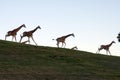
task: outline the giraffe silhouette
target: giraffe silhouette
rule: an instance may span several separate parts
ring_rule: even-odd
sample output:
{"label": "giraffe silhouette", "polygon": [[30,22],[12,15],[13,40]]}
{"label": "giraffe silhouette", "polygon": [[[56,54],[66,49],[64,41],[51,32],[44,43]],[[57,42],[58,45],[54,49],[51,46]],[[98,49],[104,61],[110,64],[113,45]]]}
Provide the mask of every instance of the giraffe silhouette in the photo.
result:
{"label": "giraffe silhouette", "polygon": [[[60,37],[56,39],[57,43],[57,47],[59,47],[60,41],[62,44],[62,48],[64,44],[65,45],[64,48],[66,45],[66,41],[65,43],[66,38],[70,37],[71,36],[75,37],[73,33],[71,34],[70,34]],[[53,38],[53,40],[54,40],[54,39]]]}
{"label": "giraffe silhouette", "polygon": [[109,48],[111,47],[114,42],[115,44],[115,41],[112,41],[110,44],[106,45],[101,45],[99,49],[98,47],[98,51],[95,53],[99,53],[102,49],[106,50],[106,54],[108,54],[108,51],[111,56],[111,54]]}
{"label": "giraffe silhouette", "polygon": [[76,45],[75,47],[70,48],[73,50],[77,50],[78,49]]}
{"label": "giraffe silhouette", "polygon": [[28,37],[28,40],[30,44],[30,39],[31,37],[33,41],[37,46],[37,44],[34,39],[33,37],[33,33],[38,29],[42,29],[40,28],[42,27],[38,26],[36,28],[30,31],[27,31],[23,32],[23,36],[21,36],[20,43],[21,43],[23,37]]}
{"label": "giraffe silhouette", "polygon": [[12,42],[15,37],[15,41],[17,41],[16,36],[18,31],[23,27],[27,28],[26,27],[25,24],[23,24],[17,28],[7,32],[7,34],[5,36],[5,41],[8,36],[12,36]]}

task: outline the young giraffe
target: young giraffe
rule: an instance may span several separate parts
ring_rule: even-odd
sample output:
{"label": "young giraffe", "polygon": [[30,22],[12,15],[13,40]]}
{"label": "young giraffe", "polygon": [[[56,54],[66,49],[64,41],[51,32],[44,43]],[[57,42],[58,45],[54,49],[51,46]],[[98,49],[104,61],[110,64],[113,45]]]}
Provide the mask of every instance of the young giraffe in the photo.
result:
{"label": "young giraffe", "polygon": [[23,42],[22,43],[22,44],[26,44],[26,43],[31,41],[28,40]]}
{"label": "young giraffe", "polygon": [[12,42],[15,37],[15,41],[17,41],[16,36],[18,31],[23,27],[27,28],[26,27],[25,24],[22,24],[21,26],[11,31],[8,31],[6,35],[5,36],[5,41],[8,36],[12,36]]}
{"label": "young giraffe", "polygon": [[98,47],[98,51],[95,53],[101,52],[99,51],[103,49],[106,50],[106,54],[108,54],[108,51],[111,56],[110,50],[109,49],[112,44],[116,42],[114,41],[113,40],[110,44],[106,45],[101,45],[99,49]]}
{"label": "young giraffe", "polygon": [[76,45],[75,47],[71,48],[73,50],[77,50],[78,49]]}
{"label": "young giraffe", "polygon": [[21,36],[20,43],[23,37],[28,37],[28,40],[30,44],[30,38],[32,38],[32,39],[36,45],[37,45],[37,44],[34,39],[33,37],[33,33],[38,29],[41,29],[41,27],[39,26],[34,29],[35,30],[27,31],[23,32],[23,36]]}
{"label": "young giraffe", "polygon": [[[65,36],[60,37],[56,39],[57,43],[57,47],[59,47],[59,43],[61,42],[62,44],[62,48],[64,43],[65,44],[64,48],[66,46],[65,39],[70,36],[71,36],[75,37],[73,33],[71,34],[69,34]],[[53,38],[53,40],[54,40],[54,39]]]}

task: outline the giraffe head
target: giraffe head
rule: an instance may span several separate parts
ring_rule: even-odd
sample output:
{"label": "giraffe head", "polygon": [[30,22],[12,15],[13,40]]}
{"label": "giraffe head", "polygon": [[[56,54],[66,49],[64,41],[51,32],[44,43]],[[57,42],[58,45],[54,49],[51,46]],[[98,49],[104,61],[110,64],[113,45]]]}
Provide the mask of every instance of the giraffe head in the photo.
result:
{"label": "giraffe head", "polygon": [[71,36],[75,37],[74,33],[72,33]]}
{"label": "giraffe head", "polygon": [[41,27],[39,25],[37,28],[41,29]]}
{"label": "giraffe head", "polygon": [[26,28],[25,24],[22,24],[21,26]]}
{"label": "giraffe head", "polygon": [[112,43],[117,43],[114,41],[112,41]]}

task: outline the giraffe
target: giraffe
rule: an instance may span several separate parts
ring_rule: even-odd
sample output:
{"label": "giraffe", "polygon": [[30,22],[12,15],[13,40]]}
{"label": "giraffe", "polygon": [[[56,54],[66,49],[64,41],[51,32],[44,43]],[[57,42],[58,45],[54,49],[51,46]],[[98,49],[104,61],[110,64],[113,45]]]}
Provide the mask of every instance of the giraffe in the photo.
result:
{"label": "giraffe", "polygon": [[23,24],[17,28],[12,30],[13,31],[8,31],[6,35],[5,36],[5,41],[8,36],[12,36],[12,42],[15,37],[15,41],[17,41],[16,36],[18,31],[23,27],[27,28],[26,27],[25,24]]}
{"label": "giraffe", "polygon": [[36,28],[30,31],[27,31],[23,32],[23,36],[21,36],[20,42],[21,42],[23,37],[28,37],[28,40],[30,44],[30,39],[31,37],[33,41],[37,46],[37,44],[34,39],[33,37],[33,33],[38,29],[42,29],[40,28],[42,27],[38,26]]}
{"label": "giraffe", "polygon": [[23,42],[22,43],[22,44],[26,44],[26,43],[31,41],[28,40]]}
{"label": "giraffe", "polygon": [[71,48],[73,50],[77,50],[78,49],[76,45],[75,47]]}
{"label": "giraffe", "polygon": [[[59,44],[61,41],[62,44],[62,48],[64,43],[65,46],[64,47],[66,46],[65,39],[70,36],[71,36],[75,37],[73,33],[71,34],[70,34],[60,37],[56,39],[57,43],[57,47],[59,48]],[[53,40],[54,40],[54,39],[53,38]]]}
{"label": "giraffe", "polygon": [[99,49],[98,47],[98,51],[95,53],[101,52],[99,51],[103,49],[106,50],[106,54],[108,54],[108,51],[111,56],[110,50],[109,49],[112,44],[116,42],[114,41],[113,40],[110,44],[106,45],[101,45]]}

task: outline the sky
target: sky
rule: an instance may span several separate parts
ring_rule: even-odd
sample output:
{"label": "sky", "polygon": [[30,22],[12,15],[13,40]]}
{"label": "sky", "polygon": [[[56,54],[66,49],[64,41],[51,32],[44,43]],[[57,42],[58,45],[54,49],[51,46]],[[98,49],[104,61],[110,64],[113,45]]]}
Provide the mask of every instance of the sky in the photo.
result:
{"label": "sky", "polygon": [[[66,48],[70,49],[71,48],[75,46],[77,46],[79,50],[96,53],[97,49],[101,46],[99,45],[105,45],[110,43],[114,40],[117,44],[113,44],[110,48],[111,54],[114,56],[120,56],[120,44],[116,38],[118,34],[120,31],[120,0],[0,0],[0,38],[1,40],[5,40],[5,36],[7,32],[16,28],[25,23],[26,27],[27,28],[22,28],[17,34],[17,40],[19,43],[20,37],[20,33],[21,35],[24,31],[28,31],[32,30],[38,26],[38,25],[41,26],[41,30],[37,30],[33,35],[34,39],[39,46],[45,46],[56,47],[56,41],[51,40],[63,36],[72,33],[74,33],[75,37],[68,37],[66,40]],[[106,55],[106,51],[102,50],[100,54]],[[11,41],[12,37],[7,37],[7,41]],[[35,45],[34,44],[33,41],[31,39],[31,44]],[[23,41],[27,40],[27,38],[23,38]]]}

